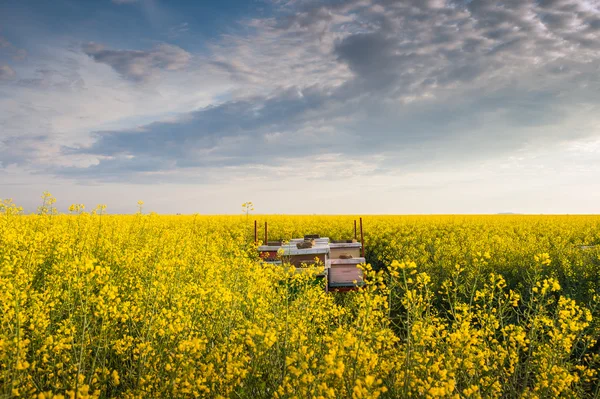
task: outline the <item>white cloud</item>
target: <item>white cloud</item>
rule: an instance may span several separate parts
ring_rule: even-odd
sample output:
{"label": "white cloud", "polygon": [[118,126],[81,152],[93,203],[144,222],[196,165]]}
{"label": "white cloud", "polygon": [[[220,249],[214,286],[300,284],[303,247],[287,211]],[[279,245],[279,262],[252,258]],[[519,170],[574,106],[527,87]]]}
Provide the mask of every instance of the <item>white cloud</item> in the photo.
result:
{"label": "white cloud", "polygon": [[12,55],[13,60],[18,61],[22,61],[26,59],[27,55],[28,54],[26,50],[22,49],[18,49],[20,50],[17,50],[13,56]]}
{"label": "white cloud", "polygon": [[[53,58],[30,56],[27,63],[39,68],[20,68],[19,79],[5,80],[0,86],[0,142],[11,142],[11,148],[0,148],[0,159],[5,167],[12,162],[26,163],[27,170],[47,173],[48,168],[71,165],[83,165],[77,159],[82,157],[62,153],[62,147],[90,143],[93,131],[112,129],[121,129],[148,123],[158,119],[168,118],[214,103],[215,97],[232,86],[218,74],[210,75],[199,72],[196,67],[165,76],[142,85],[122,79],[119,74],[107,65],[96,62],[84,53],[70,50],[65,47],[48,47],[48,52],[53,54]],[[32,142],[44,138],[37,146]],[[23,159],[15,159],[18,153]]]}
{"label": "white cloud", "polygon": [[9,66],[7,65],[0,65],[0,80],[5,79],[11,79],[15,77],[16,75],[15,71]]}

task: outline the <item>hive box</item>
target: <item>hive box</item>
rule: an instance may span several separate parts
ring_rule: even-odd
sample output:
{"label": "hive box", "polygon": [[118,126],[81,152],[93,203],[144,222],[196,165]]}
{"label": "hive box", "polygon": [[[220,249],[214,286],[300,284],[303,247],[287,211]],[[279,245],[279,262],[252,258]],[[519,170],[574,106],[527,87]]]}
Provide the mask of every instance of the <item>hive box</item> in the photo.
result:
{"label": "hive box", "polygon": [[[360,264],[365,264],[365,258],[357,257],[358,258],[346,259],[329,259],[328,264],[329,268],[328,272],[329,284],[330,287],[342,287],[360,285],[362,281],[363,274],[361,269],[357,267]],[[354,283],[355,280],[357,284]]]}
{"label": "hive box", "polygon": [[330,259],[340,259],[340,257],[344,255],[349,256],[353,258],[358,258],[362,255],[360,253],[362,244],[360,242],[356,242],[346,241],[342,242],[338,241],[339,242],[332,242],[329,244],[330,248]]}
{"label": "hive box", "polygon": [[316,259],[324,265],[329,258],[329,254],[330,248],[326,245],[318,245],[318,244],[311,248],[302,249],[298,249],[295,244],[284,246],[282,246],[283,250],[282,260],[291,264],[299,268],[303,263],[308,264],[314,264]]}
{"label": "hive box", "polygon": [[281,259],[284,263],[288,263],[296,267],[296,272],[301,273],[305,271],[302,267],[303,264],[307,265],[311,265],[317,262],[325,266],[325,268],[322,273],[317,276],[326,277],[327,275],[327,267],[329,259],[329,247],[326,245],[317,245],[311,248],[302,249],[298,249],[294,243],[283,247],[283,252]]}
{"label": "hive box", "polygon": [[263,245],[258,247],[258,250],[260,258],[264,261],[271,262],[278,260],[278,251],[281,247],[281,244],[275,245],[271,245],[275,243],[273,242],[269,242],[270,245]]}
{"label": "hive box", "polygon": [[297,249],[296,242],[302,242],[297,240],[292,240],[289,244],[278,246],[263,245],[258,248],[259,255],[263,261],[271,262],[276,261],[282,261],[285,263],[289,263],[297,267],[301,267],[302,264],[314,264],[317,258],[319,263],[325,265],[329,258],[330,249],[327,243],[321,242],[322,243],[317,242],[312,248],[301,249]]}

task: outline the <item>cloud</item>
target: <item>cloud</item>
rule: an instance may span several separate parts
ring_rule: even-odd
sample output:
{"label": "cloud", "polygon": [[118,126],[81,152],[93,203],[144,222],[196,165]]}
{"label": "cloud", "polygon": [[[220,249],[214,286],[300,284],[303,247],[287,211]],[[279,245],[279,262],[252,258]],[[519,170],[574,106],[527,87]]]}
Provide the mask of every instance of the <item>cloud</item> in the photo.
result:
{"label": "cloud", "polygon": [[367,86],[369,90],[377,90],[386,86],[396,79],[403,69],[403,63],[411,62],[411,57],[394,53],[394,40],[383,35],[379,32],[361,33],[347,36],[336,44],[334,51],[338,56],[338,60],[348,65],[349,69],[354,72],[357,78],[367,80]]}
{"label": "cloud", "polygon": [[[144,90],[151,85],[123,85],[111,79],[111,96],[126,98],[106,105],[93,103],[105,110],[103,122],[77,123],[80,139],[61,140],[56,156],[64,161],[44,170],[69,179],[137,182],[160,177],[169,182],[176,175],[194,182],[194,174],[211,181],[243,171],[250,175],[275,172],[280,179],[294,175],[294,168],[324,170],[331,158],[342,159],[349,175],[389,175],[504,157],[532,145],[550,146],[599,134],[594,127],[598,120],[598,52],[600,11],[590,2],[570,0],[551,1],[507,0],[501,4],[487,1],[418,1],[359,0],[339,2],[284,2],[271,18],[245,20],[237,33],[224,35],[207,43],[208,53],[191,55],[179,47],[164,44],[147,51],[109,49],[91,42],[81,48],[90,63],[81,62],[82,85],[69,89],[80,94],[95,87],[91,71],[105,70],[135,82],[174,80],[170,87],[134,93],[133,101],[128,90]],[[123,117],[118,126],[108,124],[110,112],[126,114],[122,107],[145,104],[147,100],[153,105],[143,119]],[[191,93],[203,93],[208,82],[221,79],[226,82],[200,104]],[[60,76],[43,67],[35,76],[45,82]],[[160,113],[160,104],[177,104],[169,114]],[[350,161],[366,161],[367,166],[348,167]],[[188,92],[189,99],[183,102],[181,92]],[[91,119],[91,112],[80,113]]]}
{"label": "cloud", "polygon": [[[374,169],[381,173],[407,167],[417,169],[441,162],[468,162],[509,153],[531,143],[582,138],[595,132],[581,128],[581,120],[593,121],[599,105],[594,95],[600,87],[596,81],[598,54],[585,42],[600,38],[589,26],[600,13],[578,1],[508,1],[503,5],[475,0],[468,3],[437,1],[409,1],[393,2],[360,0],[323,6],[321,2],[284,5],[283,17],[248,21],[255,33],[249,37],[229,35],[213,45],[206,65],[222,71],[237,83],[231,99],[166,121],[141,125],[132,129],[98,131],[89,145],[65,147],[64,153],[97,157],[98,162],[86,168],[61,168],[57,174],[131,180],[142,174],[191,169],[233,168],[258,166],[275,167],[315,155],[342,154],[348,158],[371,157],[377,160]],[[147,56],[130,57],[130,51],[108,51],[91,44],[85,51],[100,62],[108,63],[123,75],[130,65],[120,57],[147,60]]]}
{"label": "cloud", "polygon": [[15,71],[9,66],[7,65],[0,65],[0,80],[4,80],[13,79],[16,75]]}
{"label": "cloud", "polygon": [[41,148],[48,143],[48,136],[36,136],[34,137],[18,137],[0,138],[0,162],[3,168],[9,165],[25,166],[34,161]]}
{"label": "cloud", "polygon": [[187,22],[182,22],[169,28],[168,33],[167,32],[168,37],[172,39],[177,38],[184,34],[189,33],[190,29],[189,23]]}
{"label": "cloud", "polygon": [[18,49],[20,50],[17,50],[13,56],[12,55],[13,60],[18,61],[22,61],[26,59],[28,54],[26,50],[22,49]]}
{"label": "cloud", "polygon": [[[299,92],[288,90],[269,98],[260,97],[208,107],[168,122],[157,122],[134,129],[99,132],[89,146],[63,149],[64,153],[94,156],[100,161],[88,167],[66,167],[56,171],[59,175],[138,182],[144,174],[196,170],[206,179],[214,179],[223,172],[220,168],[277,168],[288,164],[305,165],[308,170],[315,168],[331,154],[339,154],[347,162],[371,159],[373,173],[385,174],[399,169],[419,170],[443,163],[458,165],[516,151],[525,143],[555,142],[565,138],[565,126],[569,126],[569,135],[573,140],[586,136],[573,130],[579,119],[589,120],[595,111],[573,114],[569,97],[560,99],[548,92],[529,92],[512,87],[501,92],[491,93],[484,100],[473,92],[468,98],[435,100],[405,104],[389,103],[369,97],[356,101],[338,97],[336,93],[328,95],[317,88]],[[351,175],[364,172],[357,168],[346,170]],[[307,162],[313,156],[326,157],[317,159]]]}
{"label": "cloud", "polygon": [[24,63],[14,63],[17,74],[14,79],[0,81],[0,145],[4,147],[4,152],[0,154],[1,169],[19,166],[23,174],[40,173],[46,175],[55,169],[67,166],[81,168],[97,163],[97,157],[83,154],[66,154],[60,151],[63,146],[79,146],[92,142],[91,133],[99,130],[124,129],[133,125],[168,119],[177,114],[186,113],[213,103],[216,96],[227,90],[230,84],[220,73],[211,73],[207,68],[200,70],[192,67],[197,61],[192,61],[191,67],[166,74],[148,84],[131,84],[120,77],[118,73],[104,64],[96,62],[78,47],[69,47],[69,43],[59,45],[55,42],[49,43],[40,39],[40,43],[48,52],[42,56],[38,51],[32,51]]}
{"label": "cloud", "polygon": [[16,61],[23,61],[27,56],[27,50],[17,48],[13,46],[11,42],[10,42],[4,37],[0,36],[0,56],[1,52],[5,52],[11,55],[12,59]]}
{"label": "cloud", "polygon": [[135,81],[145,81],[154,77],[161,71],[176,71],[185,68],[189,63],[192,57],[190,53],[175,45],[161,44],[149,51],[131,50],[115,50],[105,49],[103,45],[95,43],[88,43],[83,46],[84,53],[91,57],[97,62],[108,65],[125,78]]}
{"label": "cloud", "polygon": [[85,83],[78,72],[72,68],[62,69],[56,69],[47,66],[36,69],[34,73],[28,77],[19,79],[17,83],[19,86],[26,87],[33,89],[42,90],[48,89],[70,91],[83,89],[85,84]]}
{"label": "cloud", "polygon": [[[109,131],[97,133],[95,141],[89,146],[65,149],[65,153],[88,154],[104,157],[102,161],[89,171],[98,171],[103,168],[111,170],[112,164],[120,163],[120,173],[151,169],[155,171],[177,168],[228,166],[236,166],[253,163],[262,158],[258,163],[265,164],[270,163],[269,158],[280,157],[288,157],[292,152],[297,157],[308,155],[305,136],[296,132],[274,140],[271,132],[279,130],[289,132],[300,128],[310,121],[309,115],[323,106],[327,99],[317,90],[306,90],[301,93],[289,89],[269,98],[254,98],[243,101],[228,102],[217,106],[211,106],[186,115],[178,120],[167,122],[158,122],[135,129],[124,131]],[[318,144],[319,138],[314,136],[312,144]]]}

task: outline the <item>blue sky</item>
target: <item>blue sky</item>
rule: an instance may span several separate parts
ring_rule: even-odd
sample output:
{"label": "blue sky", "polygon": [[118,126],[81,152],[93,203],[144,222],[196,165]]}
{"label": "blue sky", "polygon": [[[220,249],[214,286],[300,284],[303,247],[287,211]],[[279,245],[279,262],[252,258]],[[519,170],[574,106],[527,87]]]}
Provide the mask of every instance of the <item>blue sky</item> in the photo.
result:
{"label": "blue sky", "polygon": [[163,213],[238,213],[240,203],[251,199],[260,213],[600,213],[600,1],[596,0],[360,0],[316,2],[311,0],[199,1],[124,0],[52,1],[6,0],[0,3],[0,198],[11,198],[28,209],[34,209],[43,190],[54,194],[63,210],[72,203],[105,204],[114,212],[133,212],[138,199],[145,200],[147,209]]}

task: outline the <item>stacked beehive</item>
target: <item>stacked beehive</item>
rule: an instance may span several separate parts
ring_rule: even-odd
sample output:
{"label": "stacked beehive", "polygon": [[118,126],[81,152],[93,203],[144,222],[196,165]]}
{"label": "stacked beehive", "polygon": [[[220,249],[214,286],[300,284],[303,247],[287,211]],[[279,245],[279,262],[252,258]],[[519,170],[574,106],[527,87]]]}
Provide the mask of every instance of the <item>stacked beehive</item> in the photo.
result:
{"label": "stacked beehive", "polygon": [[365,258],[361,256],[361,252],[362,244],[354,240],[345,240],[341,241],[333,241],[329,244],[330,250],[329,270],[328,279],[330,288],[338,288],[353,287],[362,283],[362,270],[357,266],[365,263]]}

